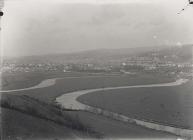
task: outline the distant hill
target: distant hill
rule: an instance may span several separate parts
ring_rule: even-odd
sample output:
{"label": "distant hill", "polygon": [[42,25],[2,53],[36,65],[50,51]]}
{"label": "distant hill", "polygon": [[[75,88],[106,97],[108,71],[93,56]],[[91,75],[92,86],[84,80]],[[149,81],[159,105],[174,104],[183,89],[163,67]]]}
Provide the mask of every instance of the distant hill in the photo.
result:
{"label": "distant hill", "polygon": [[131,48],[111,49],[101,49],[84,51],[75,53],[65,54],[53,54],[38,56],[31,56],[23,57],[12,59],[8,59],[5,61],[14,61],[20,63],[44,63],[48,62],[53,63],[102,63],[100,64],[111,62],[118,62],[124,60],[129,57],[136,56],[147,56],[152,57],[152,55],[155,55],[161,59],[165,58],[166,59],[177,62],[183,62],[188,61],[192,59],[193,50],[192,52],[193,45],[186,45],[182,46],[170,46],[150,47],[145,47]]}
{"label": "distant hill", "polygon": [[140,55],[141,56],[148,56],[150,57],[154,55],[155,56],[163,60],[164,59],[166,61],[178,62],[182,62],[183,64],[183,62],[192,61],[193,57],[193,45],[185,45],[183,46],[174,46],[166,48],[159,50],[147,52]]}

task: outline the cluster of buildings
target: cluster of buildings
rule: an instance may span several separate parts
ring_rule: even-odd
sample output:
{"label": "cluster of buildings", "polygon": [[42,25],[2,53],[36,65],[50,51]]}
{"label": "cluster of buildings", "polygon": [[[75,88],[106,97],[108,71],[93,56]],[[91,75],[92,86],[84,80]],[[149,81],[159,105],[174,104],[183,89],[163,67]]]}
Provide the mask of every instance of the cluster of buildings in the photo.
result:
{"label": "cluster of buildings", "polygon": [[4,63],[0,70],[1,74],[3,72],[13,73],[18,72],[34,72],[38,71],[43,72],[50,71],[71,72],[71,71],[86,72],[109,72],[107,73],[113,72],[130,73],[135,73],[143,71],[158,72],[165,72],[173,74],[180,73],[192,73],[193,65],[193,61],[184,63],[177,63],[170,61],[164,61],[159,59],[159,58],[141,57],[129,57],[129,58],[113,63],[99,64],[101,63],[73,63],[65,64],[57,63],[59,64],[53,63],[48,63],[50,62],[44,63],[25,64],[9,63]]}
{"label": "cluster of buildings", "polygon": [[156,53],[150,53],[143,56],[130,56],[122,58],[115,58],[107,60],[102,61],[96,60],[90,59],[92,60],[83,61],[83,60],[75,62],[66,63],[53,63],[46,61],[45,63],[45,61],[41,63],[25,63],[25,64],[14,62],[8,62],[4,63],[2,67],[0,69],[0,73],[6,72],[10,73],[23,72],[45,72],[49,71],[62,72],[73,72],[71,71],[80,72],[96,72],[94,73],[106,72],[110,73],[113,72],[117,72],[121,73],[130,74],[142,72],[149,72],[164,73],[174,75],[180,75],[184,74],[188,75],[192,75],[193,71],[193,60],[189,60],[188,62],[183,62],[177,61],[178,57],[177,55],[167,55],[169,56],[160,55]]}
{"label": "cluster of buildings", "polygon": [[54,71],[58,69],[56,64],[51,64],[47,63],[47,64],[42,63],[38,64],[21,64],[9,63],[5,63],[7,64],[3,64],[3,65],[0,69],[0,71],[1,73],[6,72],[10,73],[23,72],[29,72],[44,71]]}

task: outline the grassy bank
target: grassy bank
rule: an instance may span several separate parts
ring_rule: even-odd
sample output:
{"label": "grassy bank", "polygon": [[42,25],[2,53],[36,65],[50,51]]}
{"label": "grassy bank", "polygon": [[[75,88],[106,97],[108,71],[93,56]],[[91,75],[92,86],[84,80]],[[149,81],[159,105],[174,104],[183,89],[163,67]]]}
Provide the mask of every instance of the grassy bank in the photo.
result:
{"label": "grassy bank", "polygon": [[11,109],[6,108],[2,108],[1,111],[1,116],[2,122],[1,126],[2,132],[2,140],[14,140],[19,139],[30,140],[42,138],[43,140],[48,139],[46,140],[51,140],[63,138],[69,138],[73,139],[75,137],[74,136],[71,129],[70,131],[70,129],[52,122],[42,119],[38,118],[22,112]]}
{"label": "grassy bank", "polygon": [[[31,130],[29,129],[41,129],[42,133],[42,134],[46,134],[53,127],[49,128],[44,128],[42,124],[40,123],[40,126],[37,126],[37,122],[41,122],[48,124],[51,126],[54,124],[53,126],[58,126],[58,128],[62,128],[63,126],[63,130],[67,130],[69,131],[64,131],[64,135],[73,137],[74,133],[74,132],[78,132],[80,136],[80,134],[85,137],[91,137],[95,138],[100,137],[100,134],[91,129],[89,126],[82,123],[77,116],[71,116],[64,112],[67,110],[61,110],[59,107],[48,104],[35,99],[25,96],[3,95],[1,99],[1,106],[3,111],[1,112],[2,116],[2,123],[3,121],[2,127],[3,131],[2,135],[5,139],[11,136],[14,137],[21,135],[23,133],[25,137],[25,133],[24,128]],[[14,124],[10,124],[8,120],[11,119],[13,123],[13,121],[19,119],[18,116],[22,116],[23,113],[23,117],[31,120],[34,122],[22,122],[24,126],[23,127],[18,124],[20,123],[15,121],[15,123]],[[11,131],[8,129],[15,129],[13,128],[18,127],[22,129],[24,130],[19,130]],[[14,114],[19,115],[14,118],[9,114]],[[28,132],[32,135],[35,135],[32,133],[37,133],[32,131],[33,132]],[[39,133],[38,136],[40,136]]]}

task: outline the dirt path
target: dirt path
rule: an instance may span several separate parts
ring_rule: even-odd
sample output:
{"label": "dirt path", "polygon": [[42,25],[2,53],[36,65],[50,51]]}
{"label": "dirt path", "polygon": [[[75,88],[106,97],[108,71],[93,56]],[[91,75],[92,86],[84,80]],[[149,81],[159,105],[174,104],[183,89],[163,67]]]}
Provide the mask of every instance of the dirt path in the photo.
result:
{"label": "dirt path", "polygon": [[78,101],[77,100],[78,97],[85,94],[90,94],[97,91],[111,90],[114,89],[133,88],[152,87],[160,87],[173,86],[177,86],[187,82],[189,80],[185,79],[180,79],[174,82],[158,84],[143,85],[129,86],[114,87],[102,88],[85,90],[68,93],[56,98],[56,102],[62,106],[62,107],[75,110],[81,110],[88,111],[93,113],[100,114],[104,116],[110,117],[117,120],[125,122],[135,123],[135,124],[156,130],[168,132],[185,137],[193,137],[193,130],[184,129],[180,128],[170,127],[172,126],[167,126],[150,122],[143,121],[131,118],[128,117],[118,113],[112,112],[99,108],[98,108],[84,104]]}

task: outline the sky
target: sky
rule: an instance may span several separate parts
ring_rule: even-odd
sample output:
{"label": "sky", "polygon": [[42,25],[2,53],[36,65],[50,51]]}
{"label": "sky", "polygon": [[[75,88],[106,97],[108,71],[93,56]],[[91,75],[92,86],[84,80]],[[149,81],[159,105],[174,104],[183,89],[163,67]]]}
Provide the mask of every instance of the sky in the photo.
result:
{"label": "sky", "polygon": [[5,0],[3,9],[4,15],[1,21],[2,30],[1,31],[1,55],[6,56],[21,56],[40,55],[58,53],[68,53],[80,51],[105,48],[110,49],[155,46],[176,45],[189,44],[193,43],[193,6],[188,6],[187,9],[180,14],[177,13],[185,7],[188,1],[186,0],[104,0]]}

